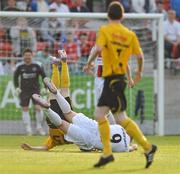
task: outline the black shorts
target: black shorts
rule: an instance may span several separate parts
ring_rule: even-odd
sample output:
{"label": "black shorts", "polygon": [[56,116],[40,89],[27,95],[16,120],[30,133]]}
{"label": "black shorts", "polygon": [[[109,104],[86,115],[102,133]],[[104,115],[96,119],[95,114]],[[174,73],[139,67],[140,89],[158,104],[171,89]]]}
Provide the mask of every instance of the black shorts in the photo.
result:
{"label": "black shorts", "polygon": [[20,102],[20,106],[24,107],[29,106],[30,99],[32,99],[33,104],[38,104],[36,102],[32,97],[33,94],[40,94],[40,90],[36,89],[38,90],[28,91],[22,91],[19,96]]}
{"label": "black shorts", "polygon": [[104,85],[103,90],[98,102],[97,106],[107,106],[111,109],[112,113],[121,112],[121,111],[125,111],[127,106],[127,103],[125,95],[125,89],[127,84],[127,80],[125,75],[112,75],[114,76],[105,77],[104,80]]}
{"label": "black shorts", "polygon": [[[50,108],[60,116],[60,118],[67,121],[66,118],[65,118],[63,113],[59,105],[58,104],[56,99],[52,99],[51,101],[50,99],[50,105],[51,103]],[[54,128],[58,128],[52,123],[51,122],[48,118],[49,117],[46,117],[46,121],[49,127],[53,129]],[[68,103],[69,103],[72,110],[74,110],[72,108],[71,99],[68,97],[65,98]]]}

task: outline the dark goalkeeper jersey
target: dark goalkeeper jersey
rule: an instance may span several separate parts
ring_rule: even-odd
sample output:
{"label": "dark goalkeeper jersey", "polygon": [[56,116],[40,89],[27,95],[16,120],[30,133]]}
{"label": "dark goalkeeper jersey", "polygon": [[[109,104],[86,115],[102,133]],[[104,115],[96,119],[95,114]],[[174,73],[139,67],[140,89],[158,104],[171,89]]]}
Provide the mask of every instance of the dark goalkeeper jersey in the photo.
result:
{"label": "dark goalkeeper jersey", "polygon": [[43,67],[37,62],[33,62],[29,65],[27,65],[23,62],[18,64],[17,63],[16,69],[14,73],[14,85],[16,88],[19,87],[24,91],[30,91],[39,90],[40,88],[39,80],[39,76],[41,76],[43,79],[46,76]]}

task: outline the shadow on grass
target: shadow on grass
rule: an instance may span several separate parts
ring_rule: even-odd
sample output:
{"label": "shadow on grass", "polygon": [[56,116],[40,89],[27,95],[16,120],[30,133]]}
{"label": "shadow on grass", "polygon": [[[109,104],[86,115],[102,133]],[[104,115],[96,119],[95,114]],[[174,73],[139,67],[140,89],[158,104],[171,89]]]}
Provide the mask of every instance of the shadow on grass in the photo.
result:
{"label": "shadow on grass", "polygon": [[[78,171],[78,169],[74,171],[74,172],[78,174],[93,173],[91,174],[96,173],[106,173],[107,171],[106,172],[106,167],[97,168],[91,167],[89,168],[83,169],[79,169]],[[112,172],[108,170],[108,173],[115,173],[113,172],[120,173],[131,173],[144,171],[147,169],[143,168],[138,168],[134,169],[128,169],[118,170],[112,171]],[[72,171],[63,171],[63,174],[72,174]]]}
{"label": "shadow on grass", "polygon": [[148,169],[142,168],[138,168],[136,169],[127,169],[119,170],[118,172],[126,173],[130,173],[139,172],[144,170],[144,171]]}

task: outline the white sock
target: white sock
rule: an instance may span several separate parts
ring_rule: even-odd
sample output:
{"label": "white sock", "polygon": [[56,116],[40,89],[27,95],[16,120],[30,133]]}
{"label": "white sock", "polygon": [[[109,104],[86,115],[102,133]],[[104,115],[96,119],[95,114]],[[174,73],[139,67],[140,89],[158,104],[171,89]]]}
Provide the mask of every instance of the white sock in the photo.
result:
{"label": "white sock", "polygon": [[59,115],[50,108],[46,110],[48,111],[48,117],[52,123],[56,126],[60,126],[62,124],[62,120]]}
{"label": "white sock", "polygon": [[22,114],[23,123],[26,125],[29,125],[30,127],[31,123],[30,116],[28,111],[23,111]]}
{"label": "white sock", "polygon": [[60,93],[61,92],[57,92],[57,94],[53,96],[56,98],[56,99],[63,113],[69,113],[71,110],[71,108],[69,104],[65,99]]}
{"label": "white sock", "polygon": [[111,125],[114,124],[116,124],[116,122],[112,113],[110,111],[107,116],[108,120]]}
{"label": "white sock", "polygon": [[38,129],[42,128],[43,118],[43,111],[42,110],[40,111],[36,111],[35,118],[36,116],[36,128]]}

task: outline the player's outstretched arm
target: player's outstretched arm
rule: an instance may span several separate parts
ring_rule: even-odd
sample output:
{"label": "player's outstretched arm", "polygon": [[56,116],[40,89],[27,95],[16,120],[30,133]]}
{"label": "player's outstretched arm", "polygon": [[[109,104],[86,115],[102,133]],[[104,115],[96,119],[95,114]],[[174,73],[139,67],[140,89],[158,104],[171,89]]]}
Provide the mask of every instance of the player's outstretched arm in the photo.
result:
{"label": "player's outstretched arm", "polygon": [[138,145],[136,144],[131,144],[129,147],[129,152],[132,152],[138,150]]}
{"label": "player's outstretched arm", "polygon": [[21,148],[25,150],[29,150],[30,152],[30,150],[37,151],[48,151],[48,149],[49,151],[48,146],[42,145],[44,146],[32,146],[26,143],[22,143],[24,144],[21,144]]}

